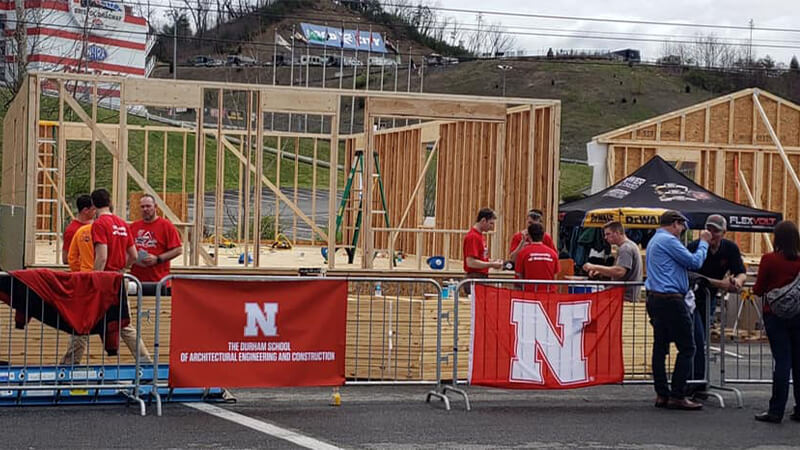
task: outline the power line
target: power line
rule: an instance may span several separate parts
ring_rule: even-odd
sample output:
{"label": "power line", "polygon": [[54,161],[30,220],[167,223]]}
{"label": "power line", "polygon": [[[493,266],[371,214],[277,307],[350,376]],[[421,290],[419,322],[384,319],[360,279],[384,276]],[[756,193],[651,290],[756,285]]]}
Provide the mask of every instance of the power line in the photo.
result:
{"label": "power line", "polygon": [[[496,31],[503,34],[526,36],[571,38],[589,40],[593,39],[642,42],[696,44],[696,40],[672,39],[673,35],[651,34],[636,32],[621,32],[590,30],[583,30],[579,33],[567,34],[559,34],[518,31],[512,30],[554,31],[563,33],[563,29],[509,25],[501,25],[502,29]],[[709,24],[676,23],[652,21],[639,21],[622,19],[591,18],[572,16],[561,16],[495,11],[488,11],[438,7],[429,7],[427,9],[456,12],[471,12],[479,15],[489,14],[519,17],[570,20],[584,20],[600,22],[645,24],[652,25],[698,27],[743,30],[755,30],[800,33],[800,29],[789,29]],[[800,41],[775,40],[763,39],[753,41],[751,37],[747,44],[759,48],[790,49],[800,49]],[[259,17],[294,20],[302,19],[309,20],[329,20],[330,16],[322,16],[287,14],[274,14],[263,11],[255,11],[248,13]],[[722,45],[739,46],[744,45],[744,41],[732,42],[728,39],[718,38],[714,43]],[[163,5],[152,5],[156,9],[176,10],[174,9],[193,10],[186,6],[179,6],[171,7]],[[460,28],[461,31],[474,32],[486,32],[479,24],[477,28]],[[452,28],[452,25],[430,26],[431,30],[446,30]],[[416,6],[385,3],[382,5],[416,9]],[[356,21],[338,20],[333,23],[350,24],[361,24],[364,22]],[[597,36],[593,34],[617,34],[621,36],[630,35],[630,37]],[[211,9],[207,11],[218,13],[227,13],[223,10]],[[688,38],[692,37],[678,35],[677,37]],[[144,5],[134,1],[133,4]],[[782,44],[799,44],[795,46]],[[665,39],[655,39],[661,36]],[[581,33],[595,33],[590,35]]]}
{"label": "power line", "polygon": [[[538,14],[514,12],[425,6],[430,10],[464,13],[479,15],[494,15],[523,18],[535,18],[559,20],[587,21],[605,23],[616,23],[667,26],[682,27],[724,29],[738,30],[800,33],[800,28],[781,28],[712,24],[623,19],[602,18],[594,17]],[[248,11],[245,16],[234,18],[239,20],[247,15],[252,15],[265,18],[288,19],[311,19],[336,23],[355,24],[361,24],[366,23],[359,20],[347,20],[339,19],[331,21],[330,16],[309,14],[280,14],[262,10]],[[175,5],[171,6],[165,5],[150,5],[137,1],[126,1],[126,5],[134,5],[144,8],[172,11],[176,10],[191,11],[196,10],[188,6]],[[404,9],[417,9],[417,5],[406,5],[387,3],[382,3],[382,6],[389,6]],[[229,15],[229,11],[217,8],[207,8],[202,11],[222,15]],[[431,29],[449,29],[452,25],[432,26]],[[391,25],[369,24],[370,25],[391,28]],[[358,15],[358,11],[348,9],[347,11]],[[478,25],[478,23],[466,23],[470,25]],[[597,32],[612,33],[614,32],[596,31]],[[645,34],[632,32],[630,34]],[[522,26],[510,26],[518,28]]]}
{"label": "power line", "polygon": [[[500,33],[513,36],[529,36],[591,40],[629,41],[640,42],[648,42],[674,44],[697,44],[697,41],[689,40],[661,39],[635,36],[651,36],[643,33],[624,33],[614,32],[584,31],[572,33],[561,33],[525,31],[512,31],[517,28],[537,30],[537,27],[524,27],[508,26],[496,31]],[[230,44],[244,44],[258,47],[274,46],[275,41],[252,41],[244,42],[234,39],[217,38],[205,36],[185,36],[180,39],[198,42],[204,42]],[[157,32],[137,31],[100,27],[94,27],[93,30],[104,31],[114,31],[121,34],[151,36],[165,38],[172,37],[165,33]],[[798,46],[778,44],[771,44],[766,40],[752,42],[753,47],[763,48],[786,49],[798,49]],[[308,19],[308,17],[293,15],[281,14],[273,16],[288,19]],[[724,41],[720,39],[713,43],[729,46],[738,46],[744,44],[735,42]],[[416,56],[424,56],[423,53],[397,51],[399,55]],[[73,25],[60,25],[61,28],[67,28],[85,31],[84,27]],[[460,28],[466,32],[486,32],[477,28]],[[591,33],[617,34],[620,36],[601,36],[586,34]],[[41,22],[24,21],[25,25],[40,25]],[[175,9],[159,5],[153,5],[154,8]],[[555,29],[545,28],[541,31],[550,31]],[[777,41],[791,43],[797,41]],[[176,8],[188,9],[188,7],[180,7]],[[440,27],[445,30],[450,27]]]}
{"label": "power line", "polygon": [[[468,9],[462,8],[454,8],[431,6],[426,6],[427,9],[438,11],[443,11],[472,14],[490,15],[514,17],[580,21],[648,25],[680,27],[710,28],[721,29],[751,30],[750,26],[727,25],[681,22],[654,21],[650,20],[618,19],[580,16],[556,15],[501,11]],[[752,27],[753,30],[759,31],[782,32],[800,33],[800,29],[794,28]],[[400,8],[416,8],[416,6],[387,3],[382,3],[383,6],[388,6]]]}

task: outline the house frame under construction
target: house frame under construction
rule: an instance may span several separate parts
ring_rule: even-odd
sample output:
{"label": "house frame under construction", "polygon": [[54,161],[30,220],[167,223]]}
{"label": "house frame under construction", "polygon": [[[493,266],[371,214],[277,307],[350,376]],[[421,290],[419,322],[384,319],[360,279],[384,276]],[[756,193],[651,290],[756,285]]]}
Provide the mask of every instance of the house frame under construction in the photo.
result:
{"label": "house frame under construction", "polygon": [[[327,269],[358,270],[378,268],[376,255],[388,253],[388,269],[397,266],[395,255],[414,255],[415,265],[408,270],[423,270],[426,257],[444,255],[448,268],[461,257],[461,241],[480,207],[489,206],[498,212],[497,228],[489,240],[492,257],[503,258],[512,234],[523,226],[527,209],[544,209],[547,229],[555,230],[558,200],[560,101],[547,100],[348,90],[133,78],[38,72],[29,74],[4,119],[3,170],[0,203],[24,207],[24,240],[6,245],[21,245],[22,266],[59,265],[63,225],[76,213],[69,200],[77,193],[103,186],[111,190],[116,214],[131,220],[138,216],[134,200],[144,192],[154,196],[161,213],[178,227],[185,243],[184,264],[194,269],[224,265],[220,248],[232,243],[244,258],[239,267],[295,269],[313,263],[288,259],[274,266],[264,262],[266,247],[285,240],[297,246],[327,247]],[[367,147],[378,157],[366,157],[346,200],[341,198],[354,158]],[[87,177],[77,189],[67,170],[79,143],[86,156],[78,169]],[[352,265],[335,249],[351,245],[358,212],[362,217],[357,245],[358,261]],[[174,119],[157,124],[140,117],[160,111]],[[272,216],[273,228],[264,232],[264,218]],[[378,174],[384,188],[385,210],[379,193]],[[230,196],[235,208],[226,206]],[[337,214],[342,222],[337,233]]]}

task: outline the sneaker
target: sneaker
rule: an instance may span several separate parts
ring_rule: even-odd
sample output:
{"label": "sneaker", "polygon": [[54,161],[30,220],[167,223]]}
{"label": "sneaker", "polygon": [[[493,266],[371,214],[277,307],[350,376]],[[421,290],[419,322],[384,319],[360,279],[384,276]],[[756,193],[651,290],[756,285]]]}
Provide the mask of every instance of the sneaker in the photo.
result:
{"label": "sneaker", "polygon": [[793,413],[789,415],[789,419],[793,421],[797,421],[800,422],[800,410],[795,409]]}
{"label": "sneaker", "polygon": [[668,403],[668,397],[664,396],[658,395],[655,401],[654,407],[658,408],[666,408]]}

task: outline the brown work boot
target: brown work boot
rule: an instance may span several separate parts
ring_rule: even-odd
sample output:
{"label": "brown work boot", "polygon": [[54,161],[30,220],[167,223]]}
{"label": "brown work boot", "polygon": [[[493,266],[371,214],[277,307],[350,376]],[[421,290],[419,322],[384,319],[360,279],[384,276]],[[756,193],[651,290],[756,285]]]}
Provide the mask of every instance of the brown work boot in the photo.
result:
{"label": "brown work boot", "polygon": [[703,405],[699,403],[692,401],[686,398],[670,398],[667,403],[667,408],[671,409],[684,410],[698,410],[702,409]]}
{"label": "brown work boot", "polygon": [[654,406],[657,408],[666,408],[669,400],[669,398],[665,396],[657,395]]}

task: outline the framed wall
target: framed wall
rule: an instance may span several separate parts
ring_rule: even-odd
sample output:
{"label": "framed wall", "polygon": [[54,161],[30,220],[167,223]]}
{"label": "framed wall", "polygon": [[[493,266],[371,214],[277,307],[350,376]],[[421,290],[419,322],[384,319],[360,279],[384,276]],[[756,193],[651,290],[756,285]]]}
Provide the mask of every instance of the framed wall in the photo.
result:
{"label": "framed wall", "polygon": [[[57,250],[66,220],[74,214],[70,200],[76,181],[68,178],[65,164],[78,152],[85,152],[85,191],[106,186],[112,193],[116,213],[129,220],[137,218],[136,201],[144,192],[154,196],[161,214],[176,224],[185,241],[184,264],[196,268],[225,265],[223,246],[235,241],[238,253],[253,254],[238,267],[265,268],[272,264],[268,250],[274,242],[284,239],[297,246],[328,247],[327,268],[373,269],[376,252],[415,254],[419,270],[427,256],[447,255],[449,259],[460,259],[460,237],[469,229],[480,206],[494,207],[500,217],[496,231],[490,238],[493,257],[503,258],[510,236],[524,225],[525,211],[535,207],[545,210],[549,229],[556,226],[560,121],[560,102],[553,100],[503,98],[289,87],[45,73],[31,73],[5,120],[4,165],[2,200],[26,206],[26,226],[33,231],[25,239],[25,265],[57,265],[60,261],[58,250],[45,255],[39,242],[50,241]],[[388,204],[389,226],[378,220],[382,207],[373,183],[362,182],[363,205],[351,200],[346,224],[360,211],[368,219],[363,221],[356,265],[349,265],[335,249],[347,245],[347,234],[336,237],[336,213],[354,152],[367,148],[378,154]],[[433,225],[424,223],[425,171],[435,170],[435,205]],[[174,120],[157,122],[142,117],[142,111],[180,112]],[[36,208],[44,203],[55,205],[48,228],[38,221]],[[373,179],[377,171],[372,158],[365,158],[363,180]],[[279,267],[297,269],[304,261],[279,261]],[[48,145],[51,159],[40,159]],[[47,186],[47,190],[26,188],[37,184]],[[7,167],[15,175],[5,177]]]}

